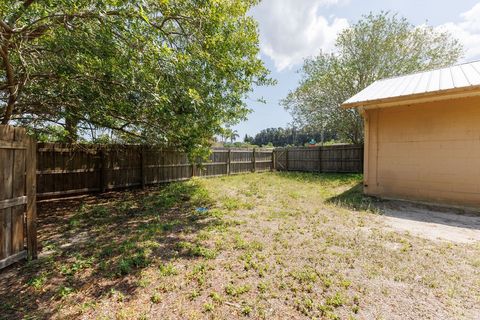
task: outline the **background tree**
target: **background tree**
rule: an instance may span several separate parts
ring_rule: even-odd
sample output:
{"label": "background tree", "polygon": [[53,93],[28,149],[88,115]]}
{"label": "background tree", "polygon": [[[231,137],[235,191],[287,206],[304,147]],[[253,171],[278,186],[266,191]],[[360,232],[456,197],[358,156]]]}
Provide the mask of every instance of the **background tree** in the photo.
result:
{"label": "background tree", "polygon": [[238,131],[236,130],[232,130],[229,136],[230,142],[233,143],[239,136]]}
{"label": "background tree", "polygon": [[328,131],[322,133],[318,128],[303,128],[299,129],[292,127],[288,128],[268,128],[261,131],[253,137],[253,140],[245,141],[255,145],[262,146],[268,145],[270,144],[276,147],[293,146],[303,146],[313,139],[318,143],[334,140],[336,139],[336,133]]}
{"label": "background tree", "polygon": [[267,71],[259,58],[257,23],[246,13],[258,0],[215,1],[211,0],[146,0],[142,1],[90,0],[77,1],[59,0],[0,0],[0,119],[3,124],[12,123],[29,127],[36,132],[52,125],[62,126],[68,133],[68,140],[73,141],[93,130],[111,130],[114,135],[130,142],[147,142],[176,147],[189,151],[208,145],[212,136],[220,132],[223,125],[235,123],[244,118],[249,111],[243,101],[254,85],[268,84]]}
{"label": "background tree", "polygon": [[282,105],[291,112],[297,126],[309,126],[338,132],[341,139],[346,142],[359,143],[363,142],[363,122],[357,110],[343,110],[338,107],[349,98],[379,79],[432,69],[454,64],[462,56],[463,46],[448,33],[439,32],[428,26],[414,26],[405,19],[388,12],[363,16],[361,20],[344,31],[337,38],[334,53],[321,53],[314,58],[305,60],[301,72],[303,77],[298,88],[293,91],[282,101]]}
{"label": "background tree", "polygon": [[249,144],[253,144],[254,140],[254,137],[250,136],[247,134],[245,134],[243,141],[244,143]]}

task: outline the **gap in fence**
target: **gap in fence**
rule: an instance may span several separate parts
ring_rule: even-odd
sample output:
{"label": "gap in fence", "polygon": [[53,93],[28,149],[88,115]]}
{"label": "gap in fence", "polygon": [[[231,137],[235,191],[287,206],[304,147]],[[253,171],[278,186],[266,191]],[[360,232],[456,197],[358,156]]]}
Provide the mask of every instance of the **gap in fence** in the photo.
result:
{"label": "gap in fence", "polygon": [[161,150],[141,145],[115,145],[111,146],[89,145],[75,145],[44,143],[39,143],[37,151],[37,197],[42,198],[51,198],[95,192],[102,192],[122,188],[150,185],[169,182],[187,180],[193,177],[212,177],[254,172],[263,172],[276,170],[283,171],[327,172],[350,172],[359,173],[363,172],[363,146],[359,145],[334,146],[310,148],[243,149],[213,149],[208,160],[202,163],[191,163],[186,154],[172,150]]}

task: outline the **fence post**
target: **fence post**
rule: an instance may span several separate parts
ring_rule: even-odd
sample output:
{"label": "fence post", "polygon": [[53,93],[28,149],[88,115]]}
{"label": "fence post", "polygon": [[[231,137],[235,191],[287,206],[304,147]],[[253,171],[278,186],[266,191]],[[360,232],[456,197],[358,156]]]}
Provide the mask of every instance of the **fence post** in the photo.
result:
{"label": "fence post", "polygon": [[253,166],[252,171],[255,172],[256,170],[256,161],[255,148],[253,148],[252,161],[252,168]]}
{"label": "fence post", "polygon": [[272,150],[272,155],[271,160],[272,162],[271,167],[271,171],[277,170],[276,169],[276,158],[275,149]]}
{"label": "fence post", "polygon": [[144,188],[145,188],[146,184],[146,157],[145,146],[143,145],[141,145],[141,151],[140,155],[141,159],[141,187]]}
{"label": "fence post", "polygon": [[100,186],[100,190],[102,193],[106,191],[107,179],[107,159],[106,153],[105,146],[101,146],[100,153],[101,160],[100,158],[101,163],[100,168],[101,166],[101,173]]}
{"label": "fence post", "polygon": [[191,176],[192,178],[195,177],[195,160],[192,159],[191,162],[192,162],[191,165]]}
{"label": "fence post", "polygon": [[37,259],[37,215],[36,200],[37,184],[36,180],[37,162],[37,143],[34,138],[29,137],[28,140],[28,146],[26,152],[26,182],[25,180],[26,187],[27,203],[26,207],[27,249],[27,254],[30,259]]}
{"label": "fence post", "polygon": [[320,145],[319,150],[319,173],[322,173],[322,148]]}
{"label": "fence post", "polygon": [[228,149],[227,158],[227,175],[230,175],[231,169],[231,148]]}
{"label": "fence post", "polygon": [[285,152],[286,162],[286,171],[289,171],[289,150],[287,147]]}

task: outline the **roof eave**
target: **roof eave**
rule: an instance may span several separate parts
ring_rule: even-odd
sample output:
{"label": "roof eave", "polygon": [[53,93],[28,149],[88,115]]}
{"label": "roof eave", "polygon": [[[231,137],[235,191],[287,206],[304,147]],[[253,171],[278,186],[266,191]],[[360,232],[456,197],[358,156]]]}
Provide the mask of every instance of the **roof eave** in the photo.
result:
{"label": "roof eave", "polygon": [[448,100],[476,96],[480,96],[480,85],[476,86],[466,87],[438,91],[396,97],[388,98],[348,103],[343,103],[341,106],[342,109],[349,109],[363,107],[366,109],[380,108],[397,106],[431,102],[435,101]]}

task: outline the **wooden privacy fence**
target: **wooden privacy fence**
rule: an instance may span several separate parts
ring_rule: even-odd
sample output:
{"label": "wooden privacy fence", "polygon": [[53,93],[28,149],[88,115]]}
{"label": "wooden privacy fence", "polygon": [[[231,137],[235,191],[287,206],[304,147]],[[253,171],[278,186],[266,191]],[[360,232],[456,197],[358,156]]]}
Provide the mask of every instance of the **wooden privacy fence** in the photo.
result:
{"label": "wooden privacy fence", "polygon": [[175,151],[163,150],[135,145],[114,145],[110,146],[88,145],[77,145],[38,143],[37,192],[37,197],[53,197],[92,192],[101,192],[114,189],[135,186],[143,186],[160,183],[186,180],[195,176],[204,177],[210,177],[250,172],[258,172],[269,171],[273,169],[273,150],[261,149],[214,149],[206,163],[190,163],[186,154]]}
{"label": "wooden privacy fence", "polygon": [[142,186],[189,179],[195,176],[210,177],[251,172],[260,172],[273,170],[317,172],[352,172],[359,173],[363,171],[363,145],[348,145],[307,148],[247,149],[213,149],[207,162],[195,164],[190,163],[186,155],[178,151],[164,150],[135,145],[113,145],[109,146],[91,145],[76,145],[39,143],[37,155],[38,162],[37,171],[37,197],[55,197],[92,192],[101,192],[114,189],[135,186]]}
{"label": "wooden privacy fence", "polygon": [[335,146],[314,147],[304,148],[279,148],[275,149],[275,156],[276,162],[275,167],[277,170],[292,171],[317,172],[344,173],[363,173],[363,145],[337,145]]}
{"label": "wooden privacy fence", "polygon": [[8,126],[0,125],[0,249],[0,269],[26,257],[35,258],[36,254],[36,184],[35,178],[36,160],[36,144],[34,140],[27,136],[25,129]]}

